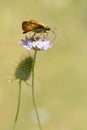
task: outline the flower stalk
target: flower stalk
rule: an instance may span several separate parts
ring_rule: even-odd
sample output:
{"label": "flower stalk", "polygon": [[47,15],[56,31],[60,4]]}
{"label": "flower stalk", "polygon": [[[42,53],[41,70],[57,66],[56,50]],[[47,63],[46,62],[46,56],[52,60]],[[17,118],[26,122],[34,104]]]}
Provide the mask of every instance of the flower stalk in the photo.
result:
{"label": "flower stalk", "polygon": [[36,115],[39,128],[39,130],[43,130],[42,129],[39,116],[36,104],[35,99],[34,84],[34,71],[35,63],[36,59],[37,49],[35,49],[34,56],[34,60],[32,68],[32,98],[33,104],[35,111]]}
{"label": "flower stalk", "polygon": [[16,128],[16,126],[18,118],[20,108],[20,104],[21,94],[21,80],[19,80],[19,89],[18,100],[18,104],[16,114],[14,122],[13,130],[17,129]]}

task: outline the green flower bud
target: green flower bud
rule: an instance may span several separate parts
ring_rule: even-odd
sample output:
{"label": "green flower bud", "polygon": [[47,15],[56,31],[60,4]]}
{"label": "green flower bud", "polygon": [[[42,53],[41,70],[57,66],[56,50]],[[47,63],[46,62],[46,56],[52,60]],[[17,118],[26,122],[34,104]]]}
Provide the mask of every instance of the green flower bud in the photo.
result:
{"label": "green flower bud", "polygon": [[27,57],[20,62],[17,67],[15,71],[15,75],[16,79],[19,79],[25,81],[29,79],[27,78],[29,78],[32,71],[33,59],[34,58],[30,56],[28,57]]}

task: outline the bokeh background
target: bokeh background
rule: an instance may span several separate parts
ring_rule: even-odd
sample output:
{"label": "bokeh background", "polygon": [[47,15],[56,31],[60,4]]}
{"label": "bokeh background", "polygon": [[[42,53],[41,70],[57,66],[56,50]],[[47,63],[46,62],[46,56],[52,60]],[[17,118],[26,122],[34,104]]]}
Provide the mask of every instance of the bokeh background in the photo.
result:
{"label": "bokeh background", "polygon": [[[0,130],[12,130],[15,115],[17,106],[18,88],[18,81],[16,80],[10,83],[9,84],[9,80],[14,76],[14,72],[17,65],[23,58],[27,56],[34,51],[26,51],[23,47],[19,45],[21,38],[24,38],[24,35],[22,33],[21,25],[22,21],[27,20],[34,19],[42,22],[47,25],[53,29],[57,28],[56,29],[56,38],[53,43],[53,47],[46,51],[42,51],[38,52],[36,64],[35,69],[35,92],[36,100],[43,128],[43,130],[87,130],[87,0],[13,0],[15,1],[9,0],[0,0],[0,61],[0,120]],[[27,87],[23,82],[22,86],[22,90],[21,107],[17,125],[17,130],[38,130],[37,121],[36,123],[32,102],[31,92],[31,88]]]}

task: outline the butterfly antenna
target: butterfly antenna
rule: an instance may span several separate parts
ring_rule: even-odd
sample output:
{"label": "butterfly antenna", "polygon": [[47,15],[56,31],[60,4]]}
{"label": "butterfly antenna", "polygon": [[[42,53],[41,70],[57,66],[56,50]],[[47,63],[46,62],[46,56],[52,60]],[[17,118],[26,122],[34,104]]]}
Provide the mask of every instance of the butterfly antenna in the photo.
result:
{"label": "butterfly antenna", "polygon": [[55,34],[56,27],[55,30],[51,30],[51,31],[54,35],[54,37],[51,42],[53,42],[56,38],[56,32]]}

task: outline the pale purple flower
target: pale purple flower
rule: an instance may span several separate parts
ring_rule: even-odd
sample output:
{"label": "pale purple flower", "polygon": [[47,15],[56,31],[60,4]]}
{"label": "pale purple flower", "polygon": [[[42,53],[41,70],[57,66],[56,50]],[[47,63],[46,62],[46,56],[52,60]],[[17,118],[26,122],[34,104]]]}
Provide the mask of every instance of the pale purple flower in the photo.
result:
{"label": "pale purple flower", "polygon": [[52,47],[52,45],[49,39],[45,37],[30,37],[30,38],[26,36],[25,39],[21,39],[21,45],[23,45],[23,47],[29,50],[32,49],[42,50],[46,50]]}
{"label": "pale purple flower", "polygon": [[23,47],[27,49],[28,49],[28,50],[32,48],[32,44],[31,40],[27,37],[24,38],[26,39],[21,39],[21,45],[25,46]]}

